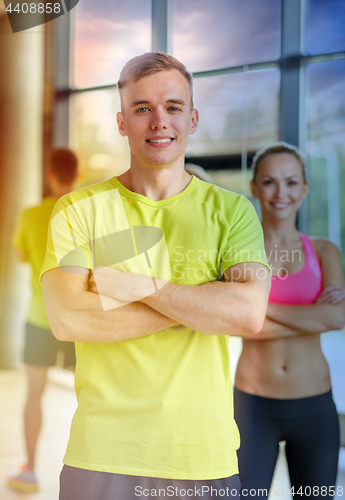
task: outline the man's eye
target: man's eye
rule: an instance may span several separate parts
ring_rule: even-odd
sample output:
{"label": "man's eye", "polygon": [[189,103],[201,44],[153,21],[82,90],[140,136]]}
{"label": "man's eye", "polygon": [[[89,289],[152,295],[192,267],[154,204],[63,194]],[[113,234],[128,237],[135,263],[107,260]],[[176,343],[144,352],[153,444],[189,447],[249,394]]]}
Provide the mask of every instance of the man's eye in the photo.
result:
{"label": "man's eye", "polygon": [[268,180],[267,180],[262,183],[265,185],[271,185],[272,183],[272,181]]}
{"label": "man's eye", "polygon": [[298,184],[297,183],[296,181],[289,181],[288,185],[290,186],[294,186]]}
{"label": "man's eye", "polygon": [[168,109],[171,111],[175,112],[180,111],[180,109],[174,106],[172,106]]}
{"label": "man's eye", "polygon": [[140,108],[136,111],[139,113],[143,113],[149,110],[148,109],[147,107],[143,107],[141,108]]}

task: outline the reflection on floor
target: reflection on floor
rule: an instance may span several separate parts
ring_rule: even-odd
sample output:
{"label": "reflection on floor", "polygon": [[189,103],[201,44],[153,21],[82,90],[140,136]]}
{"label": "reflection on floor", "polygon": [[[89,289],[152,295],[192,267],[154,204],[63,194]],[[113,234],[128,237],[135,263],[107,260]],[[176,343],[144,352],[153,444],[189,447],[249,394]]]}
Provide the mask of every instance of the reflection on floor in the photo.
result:
{"label": "reflection on floor", "polygon": [[44,422],[39,447],[37,470],[42,490],[34,494],[25,494],[13,491],[6,486],[6,477],[9,472],[24,463],[23,426],[21,418],[25,391],[25,385],[24,372],[18,371],[0,371],[0,402],[1,414],[0,437],[0,500],[26,499],[35,500],[58,500],[58,483],[62,462],[68,439],[71,420],[76,407],[76,400],[73,389],[67,387],[49,380],[43,399]]}
{"label": "reflection on floor", "polygon": [[[22,464],[24,459],[23,448],[23,439],[21,415],[25,390],[24,372],[19,371],[0,371],[0,402],[1,414],[0,437],[0,500],[9,500],[27,499],[34,500],[58,500],[58,479],[62,464],[62,459],[66,448],[71,420],[76,407],[76,399],[71,384],[70,374],[65,374],[58,371],[54,371],[48,383],[43,402],[44,422],[39,448],[37,470],[42,488],[38,493],[27,495],[10,490],[5,483],[8,472]],[[281,449],[270,494],[269,500],[288,500],[292,498],[289,492],[290,488],[284,451]],[[345,449],[341,448],[338,478],[338,485],[345,487]],[[239,354],[237,338],[233,340],[231,351],[234,357],[234,364]],[[339,500],[342,496],[338,495]]]}

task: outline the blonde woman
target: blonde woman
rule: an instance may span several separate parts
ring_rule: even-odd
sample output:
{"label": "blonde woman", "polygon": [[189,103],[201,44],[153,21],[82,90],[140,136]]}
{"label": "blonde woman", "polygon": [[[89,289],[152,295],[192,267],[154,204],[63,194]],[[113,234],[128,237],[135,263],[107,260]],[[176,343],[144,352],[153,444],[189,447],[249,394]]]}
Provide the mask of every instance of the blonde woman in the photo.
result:
{"label": "blonde woman", "polygon": [[252,339],[243,338],[243,350],[239,360],[235,382],[235,416],[241,435],[241,446],[239,452],[239,465],[243,496],[250,490],[262,499],[267,497],[277,459],[279,442],[286,440],[286,453],[293,494],[298,498],[315,497],[333,497],[336,478],[339,446],[339,429],[337,413],[331,394],[331,383],[328,366],[320,346],[320,334],[325,331],[341,329],[345,322],[344,285],[340,255],[336,246],[326,239],[312,239],[298,231],[296,227],[296,216],[302,200],[306,198],[308,190],[303,157],[297,149],[285,143],[277,143],[257,153],[253,161],[254,176],[251,186],[253,196],[260,201],[266,253],[272,272],[272,284],[266,318],[262,331]]}

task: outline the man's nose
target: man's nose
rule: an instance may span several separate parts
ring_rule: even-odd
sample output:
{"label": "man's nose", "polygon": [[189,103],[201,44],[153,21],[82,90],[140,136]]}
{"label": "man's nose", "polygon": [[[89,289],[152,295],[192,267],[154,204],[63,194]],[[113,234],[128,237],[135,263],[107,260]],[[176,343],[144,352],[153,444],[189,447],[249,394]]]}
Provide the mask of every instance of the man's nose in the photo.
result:
{"label": "man's nose", "polygon": [[152,113],[151,124],[151,128],[154,130],[164,130],[167,128],[167,124],[166,115],[163,110],[156,110]]}

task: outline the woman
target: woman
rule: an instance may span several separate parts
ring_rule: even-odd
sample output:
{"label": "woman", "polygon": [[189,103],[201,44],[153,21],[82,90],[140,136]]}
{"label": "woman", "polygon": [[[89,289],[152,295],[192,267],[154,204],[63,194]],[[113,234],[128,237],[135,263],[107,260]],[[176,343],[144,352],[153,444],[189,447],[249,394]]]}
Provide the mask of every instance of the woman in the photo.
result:
{"label": "woman", "polygon": [[235,416],[241,435],[241,446],[239,450],[239,468],[243,496],[250,494],[264,499],[268,494],[259,490],[269,490],[277,458],[279,441],[286,440],[286,453],[292,489],[295,498],[320,497],[325,498],[333,496],[336,477],[339,446],[339,429],[337,413],[332,399],[329,369],[320,347],[320,333],[343,328],[345,321],[345,296],[340,255],[335,245],[328,240],[311,238],[298,232],[296,225],[296,216],[302,200],[307,197],[308,189],[303,158],[297,149],[285,143],[279,143],[258,152],[253,161],[254,175],[251,187],[253,196],[260,201],[266,253],[272,272],[272,284],[266,318],[262,331],[252,339],[243,338],[243,350],[238,363],[235,381]]}

